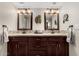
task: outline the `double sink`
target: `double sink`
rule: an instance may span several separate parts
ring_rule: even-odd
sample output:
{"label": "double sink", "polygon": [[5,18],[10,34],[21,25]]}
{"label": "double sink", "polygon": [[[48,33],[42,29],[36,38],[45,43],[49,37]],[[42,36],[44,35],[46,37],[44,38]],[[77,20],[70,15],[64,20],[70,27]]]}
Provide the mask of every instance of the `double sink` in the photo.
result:
{"label": "double sink", "polygon": [[53,32],[49,33],[41,32],[35,32],[29,33],[31,32],[25,33],[27,32],[23,33],[25,32],[17,32],[19,33],[16,32],[14,33],[9,33],[9,36],[67,36],[67,33],[61,32]]}

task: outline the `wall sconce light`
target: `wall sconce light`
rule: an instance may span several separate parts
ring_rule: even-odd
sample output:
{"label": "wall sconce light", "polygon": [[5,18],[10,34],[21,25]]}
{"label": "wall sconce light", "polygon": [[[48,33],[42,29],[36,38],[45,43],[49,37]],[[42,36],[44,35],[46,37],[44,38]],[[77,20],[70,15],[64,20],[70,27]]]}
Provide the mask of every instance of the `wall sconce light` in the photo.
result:
{"label": "wall sconce light", "polygon": [[44,12],[47,13],[49,13],[52,14],[50,13],[54,14],[59,13],[59,12],[58,8],[54,9],[48,9]]}
{"label": "wall sconce light", "polygon": [[19,9],[18,8],[17,13],[22,14],[28,14],[29,13],[30,14],[32,12],[31,9],[27,8],[29,9]]}
{"label": "wall sconce light", "polygon": [[27,9],[27,13],[31,13],[32,12],[31,9]]}
{"label": "wall sconce light", "polygon": [[51,10],[51,13],[54,13],[54,10]]}
{"label": "wall sconce light", "polygon": [[23,13],[27,12],[25,10],[21,10],[22,14]]}
{"label": "wall sconce light", "polygon": [[20,13],[20,10],[17,10],[17,13]]}
{"label": "wall sconce light", "polygon": [[59,13],[59,10],[55,11],[58,13]]}
{"label": "wall sconce light", "polygon": [[50,11],[47,7],[47,10],[45,10],[45,13],[50,13]]}

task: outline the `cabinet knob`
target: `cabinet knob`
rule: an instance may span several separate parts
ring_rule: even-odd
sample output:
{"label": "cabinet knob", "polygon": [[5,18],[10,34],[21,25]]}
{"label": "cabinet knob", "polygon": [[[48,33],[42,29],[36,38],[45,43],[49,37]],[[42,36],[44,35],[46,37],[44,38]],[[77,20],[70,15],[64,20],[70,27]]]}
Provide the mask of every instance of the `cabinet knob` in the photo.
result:
{"label": "cabinet knob", "polygon": [[39,40],[41,39],[36,39]]}
{"label": "cabinet knob", "polygon": [[35,46],[39,48],[41,46]]}
{"label": "cabinet knob", "polygon": [[39,56],[41,55],[37,55],[35,56]]}
{"label": "cabinet knob", "polygon": [[16,44],[16,49],[18,47]]}
{"label": "cabinet knob", "polygon": [[59,46],[60,48],[60,43]]}
{"label": "cabinet knob", "polygon": [[15,37],[12,38],[15,39]]}
{"label": "cabinet knob", "polygon": [[19,45],[16,45],[16,48],[19,48]]}

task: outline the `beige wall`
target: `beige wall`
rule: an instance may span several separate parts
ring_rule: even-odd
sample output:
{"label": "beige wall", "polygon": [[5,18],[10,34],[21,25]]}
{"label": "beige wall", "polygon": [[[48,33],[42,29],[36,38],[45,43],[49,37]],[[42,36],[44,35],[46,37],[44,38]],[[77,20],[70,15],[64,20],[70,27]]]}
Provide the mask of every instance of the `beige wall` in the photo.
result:
{"label": "beige wall", "polygon": [[[61,11],[60,14],[60,29],[63,30],[61,29],[66,30],[69,25],[72,24],[74,25],[74,29],[75,35],[76,36],[75,39],[75,45],[71,45],[70,43],[69,48],[69,55],[72,56],[79,56],[79,38],[78,40],[79,36],[79,15],[78,17],[79,13],[79,6],[78,8],[79,4],[79,3],[64,3],[62,9],[59,11]],[[63,18],[62,18],[65,13],[68,13],[69,15],[69,19],[70,21],[65,23],[64,25],[62,22]]]}
{"label": "beige wall", "polygon": [[17,28],[16,24],[17,26],[17,15],[15,6],[11,3],[0,3],[0,28],[1,26],[1,25],[6,24],[9,28],[9,30],[16,30]]}
{"label": "beige wall", "polygon": [[[75,26],[76,40],[75,38],[76,42],[75,40],[76,44],[75,45],[71,45],[70,43],[69,50],[69,54],[72,55],[79,55],[79,43],[78,45],[79,41],[79,38],[78,40],[79,36],[79,27],[78,29],[79,25],[79,15],[78,17],[79,13],[79,3],[62,3],[61,7],[62,6],[60,9],[60,30],[67,30],[67,27],[71,24],[73,24]],[[9,28],[9,30],[14,31],[16,31],[17,27],[17,16],[16,12],[17,14],[15,6],[11,3],[0,3],[0,28],[2,24],[6,24]],[[41,27],[41,30],[44,30],[44,19],[42,16],[42,23],[37,25],[36,25],[34,21],[33,22],[33,30],[40,29]],[[66,13],[70,14],[69,15],[69,19],[70,21],[65,23],[64,25],[62,21],[63,21],[63,15]],[[6,55],[6,53],[2,50],[4,50],[6,45],[2,46],[4,45],[0,45],[0,55]],[[33,6],[40,7],[37,5],[33,5],[30,7],[35,7]],[[51,4],[47,4],[50,6],[51,6]],[[43,12],[42,10],[41,14]],[[45,4],[44,6],[46,7]],[[35,14],[34,15],[35,17]]]}

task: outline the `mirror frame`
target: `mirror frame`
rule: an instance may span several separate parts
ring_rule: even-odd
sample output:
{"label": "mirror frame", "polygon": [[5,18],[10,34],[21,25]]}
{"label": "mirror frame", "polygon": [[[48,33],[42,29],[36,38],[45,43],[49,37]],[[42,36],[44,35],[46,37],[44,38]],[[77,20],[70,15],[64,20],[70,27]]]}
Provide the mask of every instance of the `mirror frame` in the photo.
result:
{"label": "mirror frame", "polygon": [[46,13],[44,11],[44,29],[47,30],[59,30],[59,13],[57,13],[57,21],[58,19],[57,23],[58,21],[57,25],[57,29],[50,29],[46,28]]}
{"label": "mirror frame", "polygon": [[17,13],[17,30],[32,30],[32,24],[33,26],[32,21],[33,17],[33,13],[31,11],[31,18],[30,29],[25,28],[27,29],[25,29],[19,28],[19,13]]}

